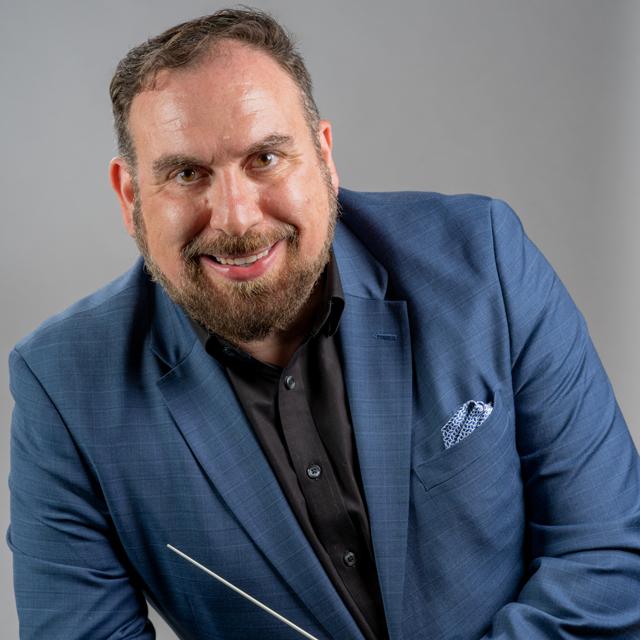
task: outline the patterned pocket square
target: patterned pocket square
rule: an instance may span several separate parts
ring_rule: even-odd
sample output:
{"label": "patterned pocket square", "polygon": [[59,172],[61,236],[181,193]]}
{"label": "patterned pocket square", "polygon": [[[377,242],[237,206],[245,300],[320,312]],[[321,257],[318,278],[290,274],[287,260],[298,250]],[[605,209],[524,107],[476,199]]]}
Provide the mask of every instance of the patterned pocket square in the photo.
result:
{"label": "patterned pocket square", "polygon": [[469,400],[462,405],[451,417],[441,429],[443,441],[446,450],[457,444],[467,437],[488,418],[493,409],[492,404],[474,400]]}

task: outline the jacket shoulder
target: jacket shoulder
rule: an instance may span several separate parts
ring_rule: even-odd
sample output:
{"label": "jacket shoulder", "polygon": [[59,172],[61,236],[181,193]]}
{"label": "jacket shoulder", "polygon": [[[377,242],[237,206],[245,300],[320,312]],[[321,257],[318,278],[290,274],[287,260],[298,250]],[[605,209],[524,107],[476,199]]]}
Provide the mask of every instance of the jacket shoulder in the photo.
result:
{"label": "jacket shoulder", "polygon": [[339,197],[341,202],[350,208],[384,209],[402,207],[411,210],[423,210],[435,207],[449,209],[453,211],[466,209],[470,207],[485,206],[489,205],[493,199],[489,196],[471,193],[459,194],[447,194],[429,191],[401,191],[379,192],[362,192],[341,188]]}
{"label": "jacket shoulder", "polygon": [[505,202],[487,196],[472,194],[448,195],[432,192],[403,192],[373,193],[357,192],[340,189],[342,221],[356,237],[360,239],[377,260],[393,272],[402,271],[404,266],[397,261],[400,255],[406,268],[412,271],[421,270],[426,273],[455,268],[493,269],[495,264],[494,241],[496,232],[508,238],[523,232],[519,219]]}
{"label": "jacket shoulder", "polygon": [[148,296],[148,277],[144,271],[143,264],[140,259],[130,270],[90,295],[78,301],[63,311],[52,316],[16,344],[15,349],[24,359],[37,368],[39,363],[54,368],[57,354],[84,353],[87,357],[101,349],[100,345],[113,345],[114,337],[125,335],[129,327],[140,323],[140,311],[147,308],[146,300]]}
{"label": "jacket shoulder", "polygon": [[400,238],[406,251],[422,251],[426,242],[431,246],[454,245],[465,244],[483,234],[491,235],[493,225],[500,227],[506,221],[520,225],[517,216],[504,202],[487,196],[474,194],[447,195],[434,192],[390,192],[386,193],[358,192],[340,189],[340,200],[343,222],[357,235],[365,237],[369,246],[380,244],[382,251],[389,240],[395,243]]}

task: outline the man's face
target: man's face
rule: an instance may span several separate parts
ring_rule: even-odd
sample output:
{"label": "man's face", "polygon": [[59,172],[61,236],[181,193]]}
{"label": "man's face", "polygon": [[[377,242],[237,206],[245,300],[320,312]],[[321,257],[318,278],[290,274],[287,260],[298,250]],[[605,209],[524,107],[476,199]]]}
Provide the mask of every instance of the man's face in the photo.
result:
{"label": "man's face", "polygon": [[267,55],[233,41],[218,45],[214,55],[192,69],[161,71],[154,88],[137,94],[131,108],[129,126],[136,154],[136,180],[118,158],[112,164],[112,180],[121,201],[127,228],[136,239],[152,275],[163,284],[171,297],[207,328],[238,344],[262,339],[272,331],[286,330],[300,314],[327,262],[335,224],[337,177],[331,156],[331,132],[329,124],[321,121],[316,142],[307,122],[296,83]]}

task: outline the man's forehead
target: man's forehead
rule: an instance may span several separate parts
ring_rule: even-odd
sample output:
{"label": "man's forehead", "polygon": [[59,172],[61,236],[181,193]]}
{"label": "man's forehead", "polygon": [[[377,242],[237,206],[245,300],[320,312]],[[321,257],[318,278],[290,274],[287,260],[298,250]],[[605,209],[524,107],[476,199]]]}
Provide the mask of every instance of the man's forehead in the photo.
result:
{"label": "man's forehead", "polygon": [[136,96],[132,104],[130,115],[130,130],[136,147],[156,147],[161,140],[157,137],[165,134],[173,137],[173,143],[188,137],[191,143],[197,138],[203,145],[232,141],[243,147],[274,131],[290,135],[292,126],[306,124],[302,99],[298,87],[286,72],[266,53],[238,43],[226,43],[215,48],[195,66],[184,69],[163,70],[158,75],[154,84]]}
{"label": "man's forehead", "polygon": [[[204,111],[211,106],[219,105],[223,111],[240,110],[251,107],[251,102],[273,100],[281,104],[283,110],[303,105],[300,89],[286,71],[267,53],[237,42],[226,42],[217,45],[194,65],[185,68],[165,69],[159,71],[151,84],[136,95],[132,102],[130,118],[134,119],[136,114],[148,116],[148,108],[162,109],[171,103],[173,107],[194,112],[200,109]],[[170,120],[174,114],[168,114]]]}

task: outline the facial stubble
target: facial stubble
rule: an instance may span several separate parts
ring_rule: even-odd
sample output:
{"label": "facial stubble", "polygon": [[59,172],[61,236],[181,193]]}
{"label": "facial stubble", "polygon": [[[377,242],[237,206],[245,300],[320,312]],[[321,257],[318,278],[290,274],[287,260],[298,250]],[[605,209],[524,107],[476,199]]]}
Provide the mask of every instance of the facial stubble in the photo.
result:
{"label": "facial stubble", "polygon": [[[213,239],[197,236],[182,249],[181,254],[183,269],[178,283],[171,283],[150,255],[140,199],[136,185],[133,215],[136,241],[151,277],[161,285],[173,301],[184,309],[189,316],[207,329],[234,344],[240,344],[261,340],[276,332],[284,332],[292,326],[310,300],[312,293],[328,263],[338,215],[338,202],[334,192],[326,165],[323,165],[323,176],[326,188],[328,215],[327,234],[321,251],[314,259],[307,261],[300,251],[298,230],[290,224],[283,224],[269,233],[259,234],[251,231],[242,236],[219,236]],[[202,255],[246,255],[279,241],[285,244],[284,268],[275,274],[268,273],[258,278],[244,281],[222,280],[214,283],[207,275],[201,262]]]}

